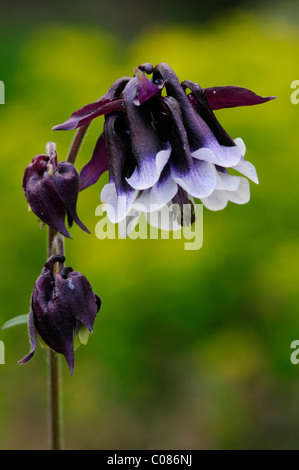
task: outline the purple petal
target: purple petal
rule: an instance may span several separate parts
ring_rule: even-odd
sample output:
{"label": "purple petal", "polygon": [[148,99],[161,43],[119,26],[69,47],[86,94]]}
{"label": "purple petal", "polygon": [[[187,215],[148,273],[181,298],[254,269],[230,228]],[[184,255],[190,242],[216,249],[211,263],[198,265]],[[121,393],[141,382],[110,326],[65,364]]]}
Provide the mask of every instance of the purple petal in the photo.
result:
{"label": "purple petal", "polygon": [[99,138],[97,142],[91,159],[82,169],[80,173],[79,180],[79,191],[82,191],[88,187],[96,183],[102,174],[109,169],[108,151],[107,144],[104,133],[102,133]]}
{"label": "purple petal", "polygon": [[27,198],[27,187],[30,176],[31,178],[34,174],[37,177],[42,175],[46,169],[47,165],[49,162],[49,155],[45,155],[41,154],[43,155],[38,155],[33,158],[30,164],[26,167],[23,178],[22,183],[23,190],[26,200]]}
{"label": "purple petal", "polygon": [[166,89],[169,96],[174,98],[179,103],[182,114],[184,127],[187,133],[190,148],[194,157],[203,160],[222,166],[229,166],[236,165],[240,160],[241,156],[241,152],[232,140],[232,147],[225,145],[221,145],[217,139],[227,138],[223,134],[219,134],[217,125],[217,137],[213,132],[205,121],[192,105],[178,79],[168,64],[162,63],[155,67],[154,75],[156,72],[158,81],[162,79],[166,80]]}
{"label": "purple petal", "polygon": [[161,94],[161,91],[164,86],[164,83],[159,85],[160,86],[155,85],[152,81],[148,79],[144,73],[137,67],[135,70],[135,75],[138,81],[138,91],[136,95],[133,100],[135,105],[139,106],[154,96]]}
{"label": "purple petal", "polygon": [[77,171],[74,165],[68,162],[59,162],[57,166],[57,170],[54,174],[54,179],[58,190],[64,201],[67,208],[70,227],[72,224],[73,219],[81,229],[88,233],[90,233],[89,231],[81,221],[77,214],[76,207],[78,195],[79,185],[79,176]]}
{"label": "purple petal", "polygon": [[[61,296],[54,283],[52,278],[52,284],[47,286],[46,282],[42,283],[37,282],[35,292],[33,299],[33,305],[35,326],[37,331],[45,343],[56,352],[64,355],[69,367],[71,375],[73,372],[74,364],[73,341],[73,320],[72,313],[64,299]],[[46,296],[47,288],[52,288],[51,296]]]}
{"label": "purple petal", "polygon": [[36,303],[35,306],[35,321],[36,329],[47,345],[56,352],[64,355],[69,367],[70,373],[73,374],[74,364],[73,339],[73,329],[74,327],[72,313],[64,301],[55,287],[54,286],[52,297],[48,304],[47,310],[41,315],[36,313],[38,311]]}
{"label": "purple petal", "polygon": [[35,215],[43,222],[66,237],[71,238],[71,236],[65,226],[66,207],[64,202],[57,189],[54,179],[48,171],[45,171],[42,176],[39,175],[36,168],[31,167],[26,176],[26,184],[25,193],[27,201]]}
{"label": "purple petal", "polygon": [[167,162],[170,155],[170,149],[169,145],[162,145],[155,130],[152,125],[152,118],[149,111],[135,105],[133,101],[138,89],[138,82],[137,78],[133,78],[127,85],[123,93],[124,104],[129,125],[131,145],[133,154],[136,160],[137,165],[132,175],[127,180],[130,185],[136,189],[146,189],[154,185],[158,180],[163,169]]}
{"label": "purple petal", "polygon": [[64,355],[68,364],[72,375],[74,365],[73,342],[73,322],[72,313],[65,303],[65,299],[61,298],[55,284],[53,273],[54,265],[58,262],[63,263],[66,257],[59,255],[54,255],[48,259],[42,271],[35,284],[31,298],[31,310],[29,318],[29,329],[32,346],[31,351],[27,357],[20,361],[20,363],[26,362],[33,356],[36,345],[36,341],[35,330],[49,347],[55,351]]}
{"label": "purple petal", "polygon": [[65,122],[52,128],[52,130],[71,130],[82,126],[90,122],[97,117],[107,113],[118,111],[122,108],[122,100],[111,100],[104,96],[94,103],[89,104],[74,112],[69,119]]}
{"label": "purple petal", "polygon": [[143,190],[151,187],[157,183],[160,177],[162,171],[169,159],[171,152],[171,148],[169,145],[164,147],[166,148],[160,150],[156,155],[150,154],[145,158],[139,162],[139,165],[135,169],[131,176],[127,180],[130,186],[134,188],[139,190]]}
{"label": "purple petal", "polygon": [[169,118],[171,119],[174,132],[172,134],[170,140],[172,151],[169,163],[171,170],[171,176],[176,183],[180,186],[188,193],[195,197],[201,197],[206,196],[214,190],[216,183],[216,171],[214,165],[208,162],[193,160],[189,147],[187,134],[184,127],[180,107],[178,101],[172,97],[164,97],[163,104],[167,107]]}
{"label": "purple petal", "polygon": [[[203,89],[210,105],[213,110],[225,108],[235,107],[242,106],[247,106],[261,104],[267,102],[276,98],[275,96],[263,97],[260,96],[248,89],[236,86],[222,86],[218,87],[214,87],[208,88]],[[193,101],[193,97],[191,93],[190,99]]]}
{"label": "purple petal", "polygon": [[188,80],[186,80],[181,84],[185,91],[188,87],[190,89],[197,104],[196,108],[198,112],[201,117],[205,122],[216,138],[220,145],[225,146],[233,147],[236,145],[234,141],[224,129],[221,125],[217,119],[210,106],[206,96],[202,88],[198,85]]}
{"label": "purple petal", "polygon": [[111,114],[105,117],[104,132],[107,144],[109,161],[109,181],[115,183],[117,194],[127,193],[133,190],[126,181],[126,177],[130,175],[135,167],[136,163],[131,151],[129,132],[125,115],[122,113],[117,115]]}
{"label": "purple petal", "polygon": [[60,299],[71,312],[73,317],[88,328],[90,332],[93,330],[93,325],[100,306],[99,298],[96,299],[90,284],[86,277],[79,272],[75,271],[70,271],[71,268],[64,268],[61,273],[57,273],[55,277],[55,282]]}

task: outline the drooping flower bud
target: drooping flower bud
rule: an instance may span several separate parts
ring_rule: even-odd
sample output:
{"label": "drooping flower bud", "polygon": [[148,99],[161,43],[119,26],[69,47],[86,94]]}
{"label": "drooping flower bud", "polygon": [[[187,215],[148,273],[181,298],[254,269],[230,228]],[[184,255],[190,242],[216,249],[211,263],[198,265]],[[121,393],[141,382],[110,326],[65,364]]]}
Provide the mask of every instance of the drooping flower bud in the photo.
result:
{"label": "drooping flower bud", "polygon": [[57,162],[56,152],[53,156],[43,155],[35,156],[30,164],[26,168],[23,179],[23,189],[25,197],[32,211],[41,221],[66,237],[71,238],[70,234],[66,228],[65,223],[65,219],[67,215],[69,228],[71,227],[74,220],[85,232],[90,233],[88,229],[83,224],[78,217],[76,210],[76,206],[79,189],[79,175],[74,165],[68,162]]}
{"label": "drooping flower bud", "polygon": [[31,359],[34,354],[37,342],[36,333],[38,334],[45,344],[58,353],[63,354],[67,362],[71,374],[73,373],[74,365],[74,341],[79,333],[80,328],[84,327],[91,333],[93,329],[95,318],[101,307],[101,300],[99,296],[94,293],[88,281],[85,276],[79,272],[75,271],[70,267],[65,267],[59,272],[54,273],[54,267],[56,263],[64,263],[65,257],[61,255],[53,255],[47,260],[42,271],[35,284],[31,298],[31,309],[29,315],[29,332],[31,344],[31,351],[27,356],[19,361],[19,363],[25,363]]}

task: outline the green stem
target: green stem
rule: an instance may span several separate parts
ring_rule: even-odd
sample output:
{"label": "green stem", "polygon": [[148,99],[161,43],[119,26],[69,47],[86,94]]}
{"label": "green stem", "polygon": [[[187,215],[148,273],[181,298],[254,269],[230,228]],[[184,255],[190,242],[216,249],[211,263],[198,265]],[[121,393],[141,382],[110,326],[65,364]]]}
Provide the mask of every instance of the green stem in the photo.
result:
{"label": "green stem", "polygon": [[70,163],[75,164],[76,159],[83,140],[86,133],[89,127],[90,123],[87,124],[79,128],[75,135],[74,139],[71,146],[68,154],[67,161]]}
{"label": "green stem", "polygon": [[62,409],[61,390],[62,386],[61,382],[60,365],[60,356],[51,349],[49,347],[49,358],[48,356],[49,364],[49,410],[49,422],[50,430],[49,428],[50,438],[50,450],[62,450],[63,446],[62,439],[62,431],[63,427],[62,418]]}
{"label": "green stem", "polygon": [[[62,450],[63,446],[63,424],[62,401],[62,389],[60,355],[49,348],[48,357],[48,372],[49,408],[49,419],[50,449],[52,450]],[[50,227],[48,227],[47,256],[48,258],[55,254],[59,254],[64,255],[64,241],[63,237]],[[74,165],[79,151],[79,150],[89,125],[88,124],[78,129],[73,141],[66,160]],[[55,144],[49,142],[47,150],[50,157],[55,151]],[[58,271],[62,270],[63,266],[59,264]]]}

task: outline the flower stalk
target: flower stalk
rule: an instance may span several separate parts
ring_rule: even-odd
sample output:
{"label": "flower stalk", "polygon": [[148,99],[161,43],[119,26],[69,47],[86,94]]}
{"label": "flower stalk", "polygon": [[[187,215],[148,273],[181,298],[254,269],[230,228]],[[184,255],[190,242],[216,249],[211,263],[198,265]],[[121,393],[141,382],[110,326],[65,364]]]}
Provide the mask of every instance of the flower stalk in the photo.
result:
{"label": "flower stalk", "polygon": [[[62,450],[63,446],[63,423],[62,400],[62,386],[60,356],[50,348],[48,350],[48,372],[49,416],[49,438],[50,440],[49,445],[51,450]],[[48,258],[55,254],[64,255],[64,241],[63,237],[57,234],[57,232],[50,227],[48,227],[48,237],[47,258]],[[58,266],[58,270],[61,271],[62,267],[59,262]]]}
{"label": "flower stalk", "polygon": [[[63,413],[62,390],[61,363],[61,356],[50,348],[48,349],[48,375],[49,425],[49,444],[50,450],[63,450]],[[64,238],[55,231],[55,230],[48,226],[47,255],[48,260],[52,256],[56,254],[64,256],[65,252],[64,245]],[[75,164],[76,159],[83,140],[89,125],[89,123],[77,130],[68,154],[66,161],[70,163]],[[55,146],[53,143],[49,143],[47,147],[47,152],[50,158],[55,153]],[[63,265],[58,263],[58,271],[61,272]]]}

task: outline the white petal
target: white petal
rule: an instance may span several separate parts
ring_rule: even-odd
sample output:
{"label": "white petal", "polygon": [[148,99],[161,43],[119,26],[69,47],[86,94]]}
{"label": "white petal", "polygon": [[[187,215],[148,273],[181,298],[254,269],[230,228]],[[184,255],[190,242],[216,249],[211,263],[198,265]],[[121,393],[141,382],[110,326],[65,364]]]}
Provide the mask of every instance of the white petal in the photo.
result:
{"label": "white petal", "polygon": [[192,157],[193,157],[199,160],[203,160],[223,167],[231,167],[238,164],[242,156],[241,150],[237,145],[233,146],[224,146],[212,141],[210,147],[204,147],[192,152]]}
{"label": "white petal", "polygon": [[217,172],[217,182],[216,189],[219,190],[226,190],[233,191],[237,190],[238,187],[240,182],[240,177],[238,176],[232,175],[218,171]]}
{"label": "white petal", "polygon": [[216,190],[211,194],[211,195],[205,198],[201,198],[201,202],[210,210],[215,211],[221,210],[225,208],[228,202],[228,197],[227,199],[226,191]]}
{"label": "white petal", "polygon": [[239,204],[244,204],[250,201],[250,188],[248,180],[245,178],[239,177],[239,184],[236,190],[232,191],[226,190],[216,190],[209,196],[205,198],[201,198],[201,202],[210,210],[216,211],[224,209],[229,201]]}
{"label": "white petal", "polygon": [[234,140],[235,144],[238,146],[241,151],[243,158],[246,152],[246,146],[242,138],[237,138],[235,139]]}
{"label": "white petal", "polygon": [[249,181],[245,178],[240,178],[240,183],[238,189],[235,191],[227,191],[228,199],[232,202],[239,204],[244,204],[249,202],[250,198],[250,188]]}
{"label": "white petal", "polygon": [[205,197],[211,194],[214,190],[216,186],[217,180],[217,173],[214,165],[205,161],[194,160],[194,165],[187,173],[180,172],[175,168],[171,167],[171,175],[174,181],[179,185],[189,194],[194,197],[198,198]]}
{"label": "white petal", "polygon": [[152,212],[160,209],[170,201],[171,201],[177,192],[177,185],[174,180],[169,177],[162,182],[159,182],[151,188],[147,190],[142,191],[139,196],[135,200],[133,206],[136,209],[143,212]]}
{"label": "white petal", "polygon": [[232,168],[236,170],[243,175],[247,177],[255,183],[257,184],[259,183],[257,173],[255,168],[253,164],[247,161],[245,161],[243,157],[242,158],[238,164],[232,167]]}
{"label": "white petal", "polygon": [[135,190],[125,192],[119,196],[116,191],[116,187],[114,183],[107,183],[103,188],[101,194],[101,199],[103,203],[103,210],[107,211],[107,215],[109,219],[112,223],[117,223],[124,219],[127,215],[139,191],[133,191]]}
{"label": "white petal", "polygon": [[160,177],[161,173],[169,158],[171,153],[171,147],[160,151],[154,156],[150,156],[146,158],[140,162],[138,168],[137,165],[133,173],[130,177],[126,179],[130,186],[133,188],[141,190],[147,189],[151,187],[156,184]]}

